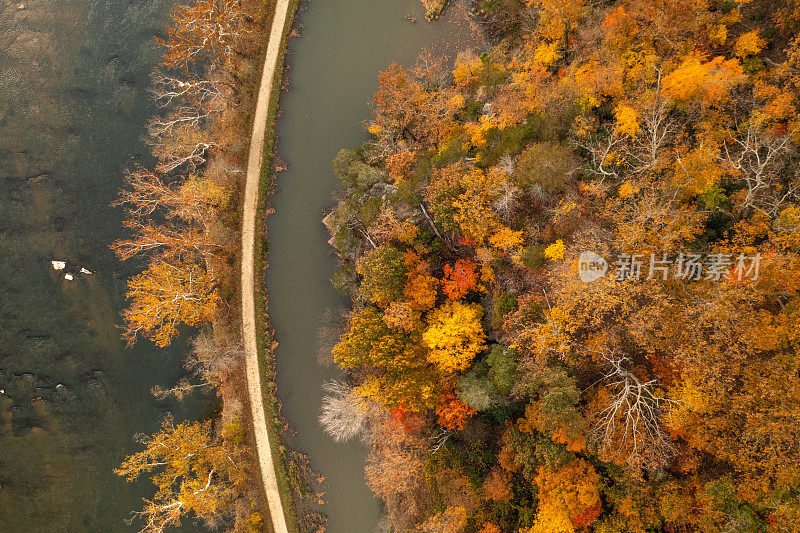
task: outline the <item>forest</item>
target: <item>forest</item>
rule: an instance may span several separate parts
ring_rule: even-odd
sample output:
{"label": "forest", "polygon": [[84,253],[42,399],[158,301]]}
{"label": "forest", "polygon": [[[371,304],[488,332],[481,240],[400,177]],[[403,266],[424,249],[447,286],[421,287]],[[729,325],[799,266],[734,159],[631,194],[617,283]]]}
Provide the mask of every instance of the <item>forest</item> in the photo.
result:
{"label": "forest", "polygon": [[389,530],[447,533],[690,532],[800,532],[800,241],[799,168],[800,2],[753,0],[481,0],[475,7],[494,43],[483,52],[462,52],[451,69],[427,57],[411,69],[393,65],[381,73],[365,145],[341,151],[332,165],[341,182],[334,209],[323,219],[342,262],[332,281],[355,304],[333,353],[348,380],[329,383],[320,421],[335,440],[362,439],[369,449],[365,473],[368,485],[385,503]]}

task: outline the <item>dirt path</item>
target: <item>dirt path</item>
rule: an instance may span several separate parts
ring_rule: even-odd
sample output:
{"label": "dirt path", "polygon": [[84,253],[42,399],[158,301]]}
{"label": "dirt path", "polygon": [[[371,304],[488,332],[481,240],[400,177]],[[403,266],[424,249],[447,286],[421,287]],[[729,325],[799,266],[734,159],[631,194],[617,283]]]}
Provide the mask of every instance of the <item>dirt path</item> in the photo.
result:
{"label": "dirt path", "polygon": [[259,367],[255,323],[254,282],[255,278],[254,263],[255,227],[264,142],[274,77],[276,72],[280,49],[289,10],[290,0],[278,0],[271,28],[258,97],[249,153],[243,209],[242,237],[241,286],[243,340],[246,353],[246,371],[250,404],[260,469],[269,508],[274,533],[288,533],[280,492],[277,483],[269,432],[266,423]]}

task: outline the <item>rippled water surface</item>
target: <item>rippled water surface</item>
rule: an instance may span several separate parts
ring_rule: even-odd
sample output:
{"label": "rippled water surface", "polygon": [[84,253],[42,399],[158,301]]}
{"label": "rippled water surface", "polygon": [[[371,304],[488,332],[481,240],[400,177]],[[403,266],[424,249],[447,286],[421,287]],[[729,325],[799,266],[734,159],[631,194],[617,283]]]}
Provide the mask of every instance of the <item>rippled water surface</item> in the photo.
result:
{"label": "rippled water surface", "polygon": [[[111,471],[135,447],[134,432],[152,432],[168,410],[178,418],[199,415],[202,407],[192,404],[178,406],[156,401],[149,391],[155,385],[168,385],[178,378],[185,339],[166,352],[143,342],[129,350],[120,342],[118,326],[126,278],[143,268],[140,263],[119,264],[106,246],[121,234],[121,212],[109,206],[122,182],[123,169],[135,161],[149,162],[142,138],[145,119],[152,114],[148,96],[149,73],[159,58],[153,36],[163,28],[172,2],[159,0],[0,0],[0,390],[0,504],[0,531],[114,531],[139,530],[124,521],[140,503],[140,498],[152,490],[148,483],[128,484]],[[95,273],[67,281],[49,266],[52,259],[68,261],[68,270],[82,266]]]}

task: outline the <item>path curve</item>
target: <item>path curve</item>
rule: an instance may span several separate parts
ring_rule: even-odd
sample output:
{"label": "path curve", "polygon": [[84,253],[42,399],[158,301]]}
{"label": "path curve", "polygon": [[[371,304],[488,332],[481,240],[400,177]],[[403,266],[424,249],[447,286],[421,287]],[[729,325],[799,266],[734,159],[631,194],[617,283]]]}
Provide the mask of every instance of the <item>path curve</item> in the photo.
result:
{"label": "path curve", "polygon": [[277,0],[266,52],[254,119],[247,168],[242,219],[241,298],[242,304],[242,329],[246,360],[246,372],[250,405],[260,469],[274,533],[289,533],[277,481],[269,433],[266,422],[259,368],[255,319],[255,289],[254,254],[256,219],[264,143],[273,85],[290,4],[290,0]]}

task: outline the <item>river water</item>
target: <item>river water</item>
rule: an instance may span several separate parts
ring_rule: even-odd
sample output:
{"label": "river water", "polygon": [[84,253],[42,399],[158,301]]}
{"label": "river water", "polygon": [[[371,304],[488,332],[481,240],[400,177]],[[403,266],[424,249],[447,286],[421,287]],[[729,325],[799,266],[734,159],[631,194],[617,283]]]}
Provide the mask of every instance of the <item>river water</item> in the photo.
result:
{"label": "river water", "polygon": [[[180,419],[208,414],[203,402],[176,405],[156,401],[149,391],[155,385],[168,386],[178,379],[186,340],[174,343],[170,350],[161,350],[143,341],[130,350],[120,341],[118,325],[126,278],[142,269],[142,263],[118,263],[106,246],[122,234],[121,212],[109,206],[122,183],[123,170],[135,161],[149,162],[143,141],[144,121],[153,113],[148,92],[150,70],[157,64],[159,52],[153,36],[163,29],[172,1],[161,0],[0,0],[0,390],[0,505],[0,532],[77,531],[137,531],[137,523],[125,524],[132,510],[141,507],[140,497],[153,494],[149,483],[127,483],[111,471],[137,446],[133,434],[154,431],[167,410]],[[49,266],[52,259],[69,261],[68,268],[82,266],[95,273],[67,281]]]}
{"label": "river water", "polygon": [[278,175],[276,194],[271,199],[275,212],[268,219],[270,246],[267,282],[271,320],[279,343],[277,354],[278,392],[283,404],[282,414],[296,433],[288,444],[308,454],[313,468],[325,477],[322,487],[326,503],[323,507],[329,518],[328,533],[369,533],[377,529],[380,507],[364,483],[365,450],[357,443],[337,444],[324,434],[318,422],[323,381],[341,375],[334,367],[318,362],[317,334],[327,323],[326,316],[340,312],[349,304],[331,288],[330,280],[336,262],[320,219],[332,205],[331,194],[337,183],[330,164],[340,148],[357,146],[368,138],[362,122],[367,118],[372,95],[377,89],[377,74],[394,62],[410,67],[424,48],[443,56],[476,39],[467,22],[463,8],[455,5],[442,20],[433,24],[426,22],[420,0],[312,0],[307,10],[299,14],[300,36],[291,40],[289,50],[288,91],[281,96],[281,117],[278,122],[278,156],[289,168]]}

